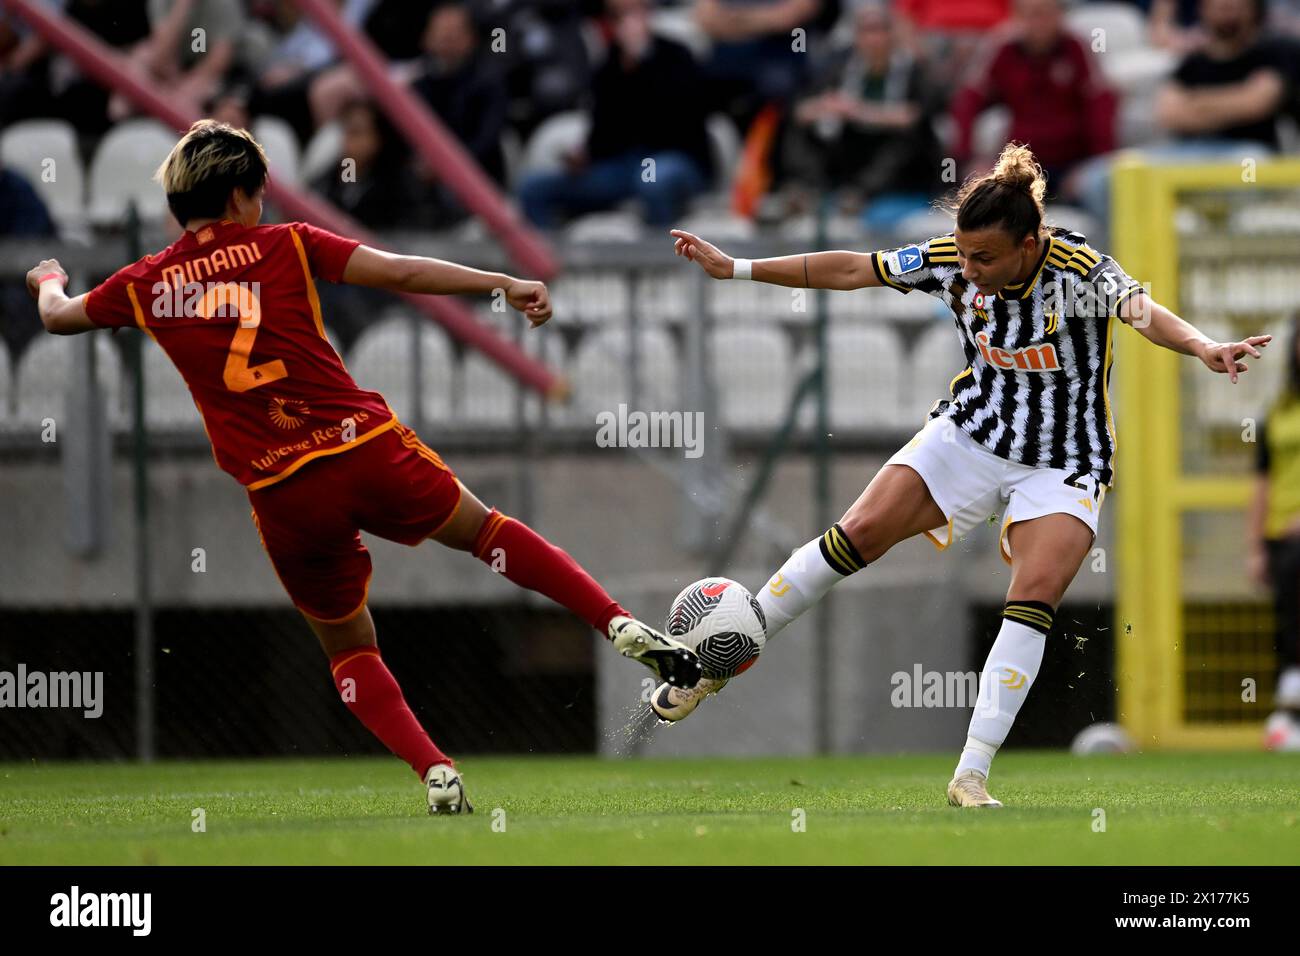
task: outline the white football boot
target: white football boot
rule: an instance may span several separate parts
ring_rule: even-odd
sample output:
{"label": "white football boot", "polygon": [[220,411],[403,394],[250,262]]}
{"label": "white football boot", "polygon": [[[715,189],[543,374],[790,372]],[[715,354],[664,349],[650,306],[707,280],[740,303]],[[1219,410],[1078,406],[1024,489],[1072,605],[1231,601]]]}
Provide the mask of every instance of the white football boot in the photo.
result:
{"label": "white football boot", "polygon": [[684,645],[636,619],[625,616],[616,616],[610,621],[608,633],[615,649],[624,656],[638,661],[650,668],[658,677],[675,687],[694,687],[701,679],[702,671],[696,654]]}
{"label": "white football boot", "polygon": [[683,719],[691,714],[707,696],[718,693],[729,681],[725,678],[705,678],[700,679],[693,687],[687,688],[674,687],[667,683],[659,685],[651,696],[650,705],[652,710],[660,720],[674,723]]}
{"label": "white football boot", "polygon": [[948,785],[947,790],[948,803],[955,807],[1003,807],[1002,803],[989,795],[986,787],[987,779],[986,775],[977,770],[971,769],[956,775]]}
{"label": "white football boot", "polygon": [[468,813],[473,813],[473,807],[465,794],[462,778],[456,769],[446,764],[436,764],[427,771],[424,779],[427,787],[429,815]]}

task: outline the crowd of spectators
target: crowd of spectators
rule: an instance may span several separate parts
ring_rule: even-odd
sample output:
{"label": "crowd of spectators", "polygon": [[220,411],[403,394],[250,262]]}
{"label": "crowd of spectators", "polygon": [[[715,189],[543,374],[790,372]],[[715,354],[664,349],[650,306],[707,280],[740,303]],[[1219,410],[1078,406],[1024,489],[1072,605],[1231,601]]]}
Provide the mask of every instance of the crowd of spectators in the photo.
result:
{"label": "crowd of spectators", "polygon": [[[767,171],[760,214],[778,220],[830,191],[872,225],[889,226],[991,159],[978,133],[992,110],[1004,117],[1006,138],[1029,143],[1048,171],[1053,199],[1086,206],[1104,218],[1109,157],[1121,144],[1199,158],[1247,149],[1263,155],[1294,148],[1294,120],[1300,113],[1300,0],[1134,0],[1141,45],[1160,68],[1139,84],[1116,85],[1110,50],[1122,38],[1083,34],[1068,0],[555,0],[331,0],[344,21],[367,36],[387,59],[391,78],[413,90],[535,227],[551,231],[585,213],[627,207],[654,225],[669,224],[703,196],[726,206],[731,169],[720,169],[710,118],[725,117],[745,151]],[[454,227],[469,216],[452,189],[417,157],[329,38],[290,0],[42,0],[116,50],[132,72],[195,111],[246,126],[267,115],[284,120],[304,147],[326,123],[338,127],[356,175],[343,178],[336,169],[308,184],[360,221],[376,230]],[[101,88],[0,4],[0,128],[28,118],[62,117],[74,125],[87,156],[107,129],[134,113],[126,97]],[[531,169],[511,163],[547,119],[574,110],[586,117],[582,131],[553,165]],[[1122,137],[1125,97],[1136,103],[1150,133]]]}

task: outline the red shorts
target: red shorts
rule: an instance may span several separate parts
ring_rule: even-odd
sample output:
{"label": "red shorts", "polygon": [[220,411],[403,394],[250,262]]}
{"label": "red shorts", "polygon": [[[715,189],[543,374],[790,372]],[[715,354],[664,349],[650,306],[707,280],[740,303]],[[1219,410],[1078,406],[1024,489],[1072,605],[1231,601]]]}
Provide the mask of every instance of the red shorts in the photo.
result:
{"label": "red shorts", "polygon": [[369,553],[361,540],[360,531],[415,547],[454,517],[462,496],[457,478],[436,453],[423,444],[411,429],[397,423],[347,452],[321,458],[285,480],[248,492],[254,522],[278,577],[296,606],[305,614],[328,623],[341,623],[358,614],[365,604],[372,568]]}

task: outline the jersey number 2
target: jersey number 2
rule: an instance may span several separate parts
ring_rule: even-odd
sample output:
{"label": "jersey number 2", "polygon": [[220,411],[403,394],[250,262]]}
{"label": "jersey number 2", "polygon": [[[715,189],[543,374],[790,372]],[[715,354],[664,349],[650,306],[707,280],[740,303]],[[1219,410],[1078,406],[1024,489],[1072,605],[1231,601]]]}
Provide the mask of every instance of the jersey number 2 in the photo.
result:
{"label": "jersey number 2", "polygon": [[261,318],[260,299],[250,288],[231,283],[210,286],[200,304],[200,314],[209,319],[219,308],[232,305],[238,313],[239,323],[227,355],[223,376],[224,383],[231,391],[244,392],[286,377],[288,373],[283,360],[275,360],[257,365],[250,365],[250,357]]}

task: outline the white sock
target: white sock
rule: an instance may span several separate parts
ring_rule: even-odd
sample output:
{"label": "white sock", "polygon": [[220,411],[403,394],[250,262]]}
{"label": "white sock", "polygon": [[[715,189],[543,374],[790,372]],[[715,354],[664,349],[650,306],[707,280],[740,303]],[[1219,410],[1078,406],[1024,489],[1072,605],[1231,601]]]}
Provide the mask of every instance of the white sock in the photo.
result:
{"label": "white sock", "polygon": [[765,616],[768,641],[817,602],[836,584],[866,564],[837,523],[821,536],[800,547],[755,595]]}
{"label": "white sock", "polygon": [[993,757],[1005,740],[1040,668],[1045,648],[1045,638],[1052,624],[1053,611],[1049,604],[1033,601],[1009,601],[1004,609],[1002,626],[986,660],[979,682],[979,696],[968,729],[968,737],[956,769],[956,775],[973,768],[988,776]]}

